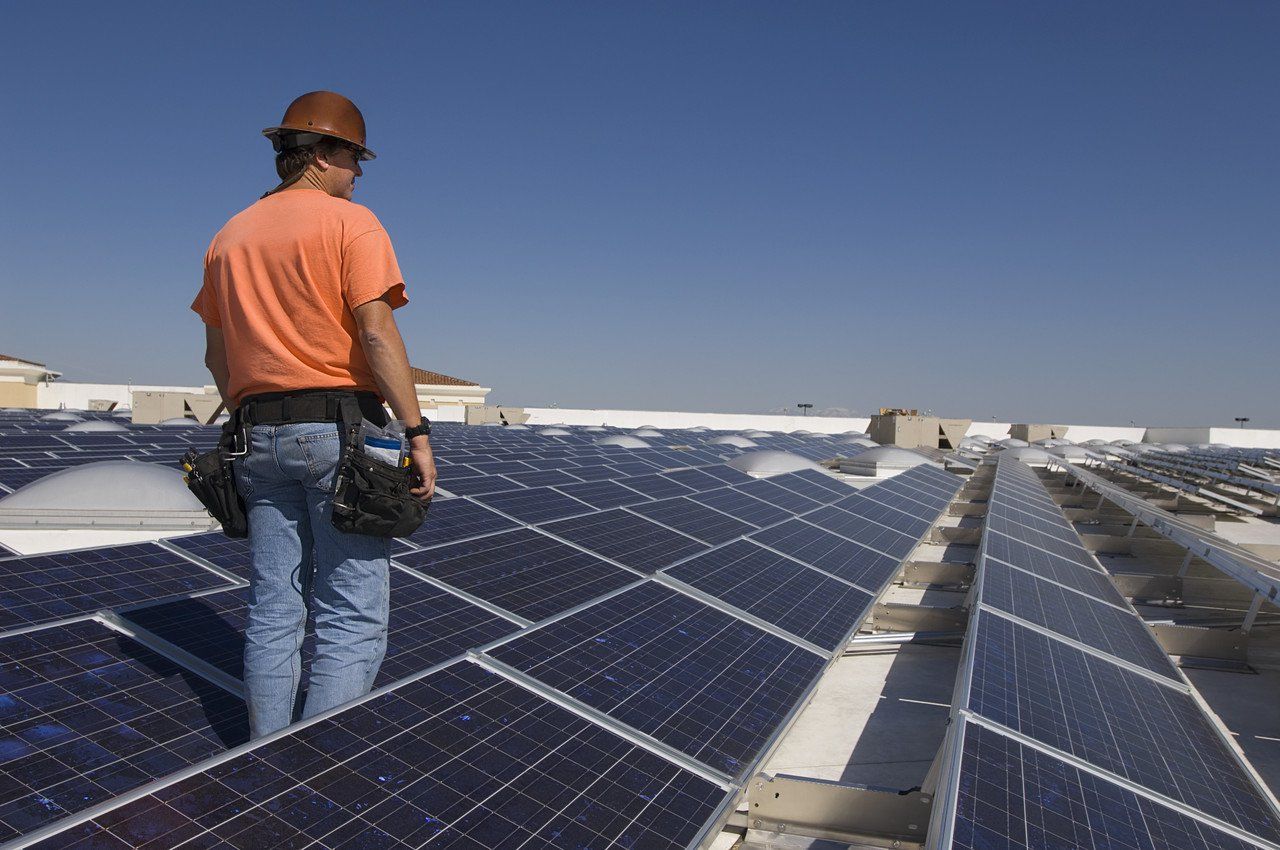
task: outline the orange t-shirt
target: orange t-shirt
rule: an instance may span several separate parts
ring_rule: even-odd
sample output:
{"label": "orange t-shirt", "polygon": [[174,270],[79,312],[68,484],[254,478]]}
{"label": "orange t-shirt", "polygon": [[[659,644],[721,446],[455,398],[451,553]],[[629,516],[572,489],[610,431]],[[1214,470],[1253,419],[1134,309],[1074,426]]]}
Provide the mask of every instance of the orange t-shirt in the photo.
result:
{"label": "orange t-shirt", "polygon": [[374,214],[362,206],[317,190],[297,189],[270,195],[233,217],[213,239],[205,259],[203,285],[192,306],[206,324],[223,329],[230,377],[228,392],[234,405],[250,394],[314,388],[351,388],[379,392],[360,342],[352,309],[385,296],[393,309],[407,304],[402,277],[389,237]]}

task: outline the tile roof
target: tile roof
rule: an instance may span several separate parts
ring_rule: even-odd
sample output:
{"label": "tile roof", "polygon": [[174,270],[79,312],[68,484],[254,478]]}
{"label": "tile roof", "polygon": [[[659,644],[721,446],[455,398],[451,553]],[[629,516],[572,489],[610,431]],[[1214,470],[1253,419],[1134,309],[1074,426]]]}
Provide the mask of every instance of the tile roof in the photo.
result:
{"label": "tile roof", "polygon": [[449,376],[415,367],[411,367],[414,385],[421,385],[480,386],[477,383]]}
{"label": "tile roof", "polygon": [[14,356],[4,354],[0,354],[0,361],[10,361],[22,363],[43,368],[47,368],[46,364],[41,363]]}

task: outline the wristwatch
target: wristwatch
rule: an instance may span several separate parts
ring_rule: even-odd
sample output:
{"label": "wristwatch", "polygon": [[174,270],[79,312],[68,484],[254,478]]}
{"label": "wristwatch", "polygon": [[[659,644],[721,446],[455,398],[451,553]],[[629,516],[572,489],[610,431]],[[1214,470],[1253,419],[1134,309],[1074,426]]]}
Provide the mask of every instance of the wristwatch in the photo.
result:
{"label": "wristwatch", "polygon": [[415,426],[409,427],[404,430],[404,437],[406,441],[410,440],[418,436],[429,436],[431,432],[431,425],[428,419],[423,418],[420,424]]}

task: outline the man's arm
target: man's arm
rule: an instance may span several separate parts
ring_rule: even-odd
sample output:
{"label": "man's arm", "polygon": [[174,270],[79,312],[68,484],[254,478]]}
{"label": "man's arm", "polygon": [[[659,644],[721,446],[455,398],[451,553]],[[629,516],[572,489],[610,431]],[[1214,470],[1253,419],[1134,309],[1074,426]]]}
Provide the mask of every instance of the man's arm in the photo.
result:
{"label": "man's arm", "polygon": [[229,413],[232,407],[232,403],[227,389],[229,383],[229,368],[227,363],[224,337],[221,328],[206,325],[206,349],[204,361],[213,377],[219,393]]}
{"label": "man's arm", "polygon": [[[359,340],[380,390],[396,417],[410,427],[420,424],[421,415],[405,347],[392,313],[391,305],[383,298],[357,306],[353,312],[359,332]],[[423,485],[410,491],[424,501],[433,495],[436,476],[436,470],[428,436],[413,437],[410,443],[412,462]]]}

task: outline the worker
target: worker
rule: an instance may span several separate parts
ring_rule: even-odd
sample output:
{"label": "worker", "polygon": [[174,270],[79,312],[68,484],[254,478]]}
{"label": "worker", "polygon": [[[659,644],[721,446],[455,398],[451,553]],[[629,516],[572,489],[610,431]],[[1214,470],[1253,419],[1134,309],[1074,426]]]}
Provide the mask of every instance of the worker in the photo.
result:
{"label": "worker", "polygon": [[407,303],[403,279],[388,235],[371,210],[350,201],[364,162],[372,159],[362,113],[350,99],[333,92],[316,90],[291,102],[279,124],[262,131],[273,142],[279,184],[226,223],[213,239],[205,257],[203,285],[192,306],[206,325],[206,363],[222,396],[244,426],[247,455],[234,461],[235,481],[247,512],[252,566],[244,656],[244,681],[251,735],[264,736],[294,722],[302,667],[300,654],[309,608],[314,614],[316,646],[301,718],[308,718],[368,693],[386,650],[389,609],[389,539],[338,531],[331,522],[332,489],[344,439],[339,410],[357,404],[360,416],[379,426],[387,424],[384,401],[405,425],[411,465],[418,478],[411,494],[426,502],[433,494],[436,476],[427,423],[422,419],[405,347],[392,312]]}

